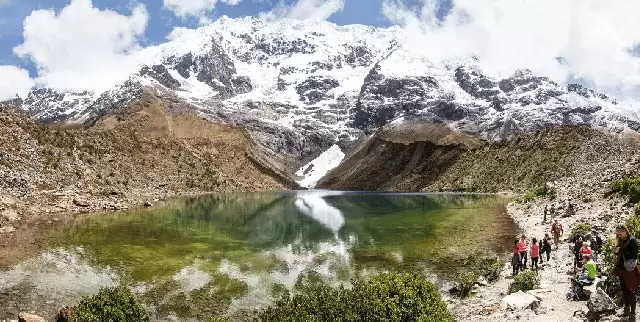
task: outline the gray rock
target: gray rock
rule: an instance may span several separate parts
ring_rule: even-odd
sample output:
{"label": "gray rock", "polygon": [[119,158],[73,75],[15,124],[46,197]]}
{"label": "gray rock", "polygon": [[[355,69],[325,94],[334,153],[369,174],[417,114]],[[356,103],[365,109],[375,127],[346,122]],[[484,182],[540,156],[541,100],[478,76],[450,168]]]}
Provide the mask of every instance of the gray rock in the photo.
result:
{"label": "gray rock", "polygon": [[41,317],[34,314],[26,313],[23,312],[19,314],[19,322],[46,322],[44,318]]}
{"label": "gray rock", "polygon": [[74,198],[73,200],[73,204],[79,207],[89,207],[90,205],[86,200],[78,199],[79,198]]}
{"label": "gray rock", "polygon": [[12,226],[2,226],[4,227],[0,227],[0,234],[9,233],[15,232],[16,229]]}
{"label": "gray rock", "polygon": [[616,306],[611,298],[600,288],[598,288],[595,293],[593,293],[587,303],[587,307],[591,314],[598,314],[598,315],[615,312]]}
{"label": "gray rock", "polygon": [[7,209],[0,212],[0,219],[3,219],[9,222],[13,222],[19,220],[20,218],[20,216],[15,210],[11,209]]}
{"label": "gray rock", "polygon": [[509,295],[502,299],[501,305],[504,309],[515,310],[534,309],[538,307],[540,303],[539,299],[534,296],[530,294],[525,293],[520,291]]}

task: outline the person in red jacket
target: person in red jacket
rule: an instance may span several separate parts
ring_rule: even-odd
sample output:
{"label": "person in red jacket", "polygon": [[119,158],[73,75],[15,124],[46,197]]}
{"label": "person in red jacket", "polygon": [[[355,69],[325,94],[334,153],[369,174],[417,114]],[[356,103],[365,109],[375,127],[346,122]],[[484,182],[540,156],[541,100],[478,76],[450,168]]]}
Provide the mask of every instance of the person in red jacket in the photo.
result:
{"label": "person in red jacket", "polygon": [[521,270],[525,270],[527,266],[527,248],[526,239],[525,235],[522,235],[518,244],[518,248],[520,253],[521,263]]}
{"label": "person in red jacket", "polygon": [[557,251],[558,248],[559,240],[560,238],[563,234],[563,228],[561,224],[559,223],[557,219],[555,219],[553,225],[552,223],[551,232],[553,236],[554,242]]}
{"label": "person in red jacket", "polygon": [[583,242],[582,246],[580,250],[581,260],[583,260],[584,262],[585,256],[590,256],[588,257],[593,258],[593,252],[589,246],[587,242]]}
{"label": "person in red jacket", "polygon": [[532,260],[531,264],[531,268],[537,270],[539,269],[538,264],[538,262],[540,254],[540,247],[538,243],[536,238],[532,238],[531,253],[531,260]]}

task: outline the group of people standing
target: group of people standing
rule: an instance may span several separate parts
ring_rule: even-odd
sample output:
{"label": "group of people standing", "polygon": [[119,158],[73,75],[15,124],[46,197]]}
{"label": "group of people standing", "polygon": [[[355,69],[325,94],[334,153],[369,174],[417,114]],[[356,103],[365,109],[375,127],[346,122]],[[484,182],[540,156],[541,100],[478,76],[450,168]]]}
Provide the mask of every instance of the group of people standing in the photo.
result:
{"label": "group of people standing", "polygon": [[545,254],[547,263],[550,259],[551,249],[551,237],[547,234],[539,241],[535,238],[531,238],[531,246],[529,247],[527,243],[526,236],[522,235],[519,240],[516,239],[512,248],[513,253],[512,262],[513,275],[517,275],[518,273],[527,269],[527,260],[528,250],[530,251],[531,261],[531,269],[538,270],[543,265]]}
{"label": "group of people standing", "polygon": [[[526,236],[522,235],[519,239],[514,240],[514,243],[512,247],[513,256],[512,257],[512,274],[516,275],[520,272],[527,269],[527,251],[530,251],[531,261],[531,268],[537,270],[542,266],[546,256],[546,262],[550,261],[552,246],[552,239],[547,232],[541,240],[534,238],[531,239],[531,246],[528,246]],[[553,243],[558,250],[559,239],[564,233],[562,225],[556,219],[551,228],[551,233],[553,236]]]}

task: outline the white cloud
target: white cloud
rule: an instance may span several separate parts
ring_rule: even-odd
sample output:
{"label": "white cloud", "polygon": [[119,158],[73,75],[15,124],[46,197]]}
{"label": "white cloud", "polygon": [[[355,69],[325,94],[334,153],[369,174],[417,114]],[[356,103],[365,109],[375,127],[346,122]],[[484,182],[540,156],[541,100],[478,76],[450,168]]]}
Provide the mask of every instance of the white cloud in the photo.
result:
{"label": "white cloud", "polygon": [[94,7],[91,0],[74,0],[57,14],[52,10],[35,10],[24,20],[24,43],[14,48],[14,53],[20,57],[34,62],[37,67],[39,76],[36,80],[38,84],[58,89],[81,89],[104,90],[123,81],[137,70],[138,64],[137,52],[140,48],[138,42],[147,27],[148,13],[143,5],[136,5],[130,16],[122,15],[110,10],[100,10]]}
{"label": "white cloud", "polygon": [[29,76],[28,71],[14,66],[6,65],[0,65],[0,82],[0,101],[16,98],[15,97],[17,93],[21,97],[25,97],[29,90],[34,84],[33,80]]}
{"label": "white cloud", "polygon": [[163,0],[163,7],[173,12],[177,16],[183,18],[193,17],[200,18],[201,25],[210,21],[206,16],[213,11],[218,2],[221,2],[227,5],[234,6],[239,4],[242,0]]}
{"label": "white cloud", "polygon": [[[390,22],[404,26],[409,41],[416,44],[435,59],[444,58],[477,56],[484,67],[502,76],[508,76],[517,68],[529,68],[537,73],[547,75],[562,83],[570,77],[587,79],[598,87],[611,92],[628,92],[640,84],[640,59],[630,54],[630,48],[640,42],[640,2],[636,0],[622,0],[611,2],[595,0],[498,0],[488,1],[466,0],[452,0],[452,8],[448,16],[441,22],[436,18],[437,0],[422,0],[422,7],[409,9],[397,0],[383,0],[382,12]],[[561,56],[563,63],[558,61]]]}
{"label": "white cloud", "polygon": [[326,20],[334,14],[343,10],[344,6],[345,0],[300,0],[291,6],[286,6],[282,0],[271,11],[260,14],[260,18],[264,20],[274,20],[284,18],[288,18],[302,20]]}

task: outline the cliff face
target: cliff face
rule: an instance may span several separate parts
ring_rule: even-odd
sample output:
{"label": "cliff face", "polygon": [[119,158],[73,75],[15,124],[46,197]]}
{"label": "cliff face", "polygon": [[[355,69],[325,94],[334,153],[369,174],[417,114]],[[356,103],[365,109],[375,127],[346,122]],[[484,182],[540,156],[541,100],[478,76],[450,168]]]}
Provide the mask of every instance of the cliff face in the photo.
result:
{"label": "cliff face", "polygon": [[323,188],[410,191],[458,191],[481,192],[523,191],[537,184],[569,177],[573,178],[576,183],[584,181],[597,182],[631,174],[637,172],[633,165],[633,160],[637,160],[640,149],[637,136],[618,136],[582,126],[549,127],[530,134],[521,134],[503,142],[495,143],[475,140],[460,135],[450,136],[450,130],[442,130],[439,136],[431,134],[428,139],[423,133],[401,129],[387,129],[379,132],[360,144],[345,160],[341,165],[329,173],[318,185]]}

